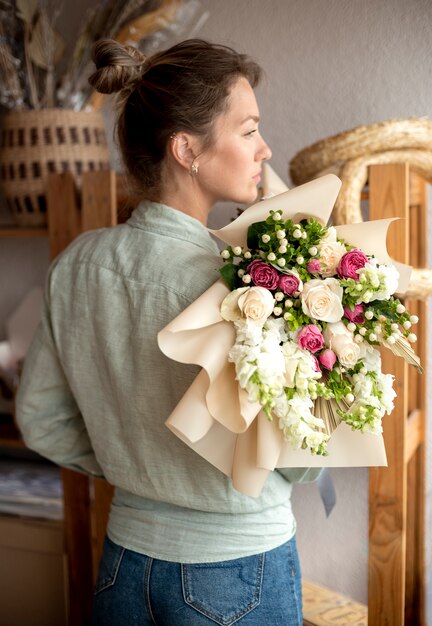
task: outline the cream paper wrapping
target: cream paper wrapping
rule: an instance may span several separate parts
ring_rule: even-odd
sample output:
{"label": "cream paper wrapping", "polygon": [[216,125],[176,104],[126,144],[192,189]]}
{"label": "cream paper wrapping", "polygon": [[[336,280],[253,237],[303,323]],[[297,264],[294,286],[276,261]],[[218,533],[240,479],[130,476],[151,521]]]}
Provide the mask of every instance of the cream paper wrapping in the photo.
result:
{"label": "cream paper wrapping", "polygon": [[[230,478],[237,490],[251,496],[259,496],[269,472],[276,468],[301,467],[320,467],[379,466],[387,464],[383,439],[381,435],[360,434],[342,422],[333,433],[328,444],[328,457],[314,456],[307,450],[295,450],[285,441],[275,419],[271,423],[260,409],[259,403],[249,402],[246,392],[240,388],[235,378],[234,364],[228,362],[227,355],[235,340],[235,330],[233,324],[222,319],[219,306],[229,290],[220,279],[158,334],[159,347],[164,354],[178,362],[198,364],[202,369],[167,420],[166,425],[177,437]],[[232,223],[219,230],[209,231],[229,245],[246,246],[248,228],[252,223],[265,220],[271,209],[282,213],[284,220],[292,219],[296,222],[303,217],[314,217],[326,225],[342,183],[336,176],[329,174],[249,207]],[[391,261],[386,250],[386,235],[391,219],[336,226],[338,235],[348,243],[376,256],[380,262],[394,262],[400,273],[398,293],[403,293],[409,283],[410,267]]]}

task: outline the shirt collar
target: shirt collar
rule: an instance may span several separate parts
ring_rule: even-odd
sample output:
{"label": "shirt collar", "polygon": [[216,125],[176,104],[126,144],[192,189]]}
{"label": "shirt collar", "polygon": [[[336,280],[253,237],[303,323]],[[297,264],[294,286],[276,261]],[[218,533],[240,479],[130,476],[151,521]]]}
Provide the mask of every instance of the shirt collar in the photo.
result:
{"label": "shirt collar", "polygon": [[146,200],[141,202],[133,212],[131,216],[127,222],[129,226],[150,232],[163,235],[190,242],[199,245],[208,249],[214,253],[217,248],[216,244],[205,226],[196,219],[178,210],[161,203]]}

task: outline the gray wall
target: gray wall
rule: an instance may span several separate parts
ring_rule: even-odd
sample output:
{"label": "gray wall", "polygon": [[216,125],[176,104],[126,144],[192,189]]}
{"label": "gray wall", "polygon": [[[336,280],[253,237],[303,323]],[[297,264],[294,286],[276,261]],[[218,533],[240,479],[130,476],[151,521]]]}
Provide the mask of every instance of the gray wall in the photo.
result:
{"label": "gray wall", "polygon": [[[272,166],[289,185],[288,162],[302,148],[324,137],[364,124],[396,118],[432,116],[432,65],[430,55],[432,20],[432,2],[426,0],[201,0],[211,13],[199,35],[215,41],[228,44],[255,57],[266,71],[267,79],[257,92],[262,117],[261,131],[273,150]],[[327,520],[315,485],[299,486],[295,489],[293,504],[298,522],[298,541],[304,577],[338,590],[360,601],[367,602],[368,516],[368,470],[354,468],[331,470],[337,493],[337,506]],[[429,469],[427,493],[428,500],[426,528],[432,528],[432,476]],[[220,207],[212,216],[212,224],[227,221],[228,207]],[[428,573],[432,570],[432,541],[428,534],[426,562]],[[431,468],[432,427],[429,423],[428,464]],[[432,598],[429,590],[429,611],[432,621]]]}
{"label": "gray wall", "polygon": [[[272,166],[288,184],[287,164],[297,151],[321,138],[364,124],[399,117],[432,116],[432,66],[430,58],[430,35],[432,24],[432,2],[428,0],[200,0],[210,14],[199,35],[211,40],[228,44],[255,57],[265,69],[268,78],[257,93],[262,115],[261,131],[273,150]],[[361,601],[367,602],[367,493],[368,477],[365,469],[332,470],[339,503],[327,520],[314,484],[296,487],[293,503],[298,522],[298,538],[304,576],[312,580],[332,587]],[[46,246],[40,241],[0,241],[0,340],[4,337],[4,319],[31,285],[42,283],[47,261]],[[217,207],[212,217],[212,226],[225,223],[233,211],[229,205]],[[432,528],[431,494],[432,481],[429,475],[428,491],[427,528]],[[67,8],[76,15],[91,1],[79,0]],[[431,537],[429,535],[426,559],[429,572],[432,568]],[[432,430],[429,426],[429,469]]]}

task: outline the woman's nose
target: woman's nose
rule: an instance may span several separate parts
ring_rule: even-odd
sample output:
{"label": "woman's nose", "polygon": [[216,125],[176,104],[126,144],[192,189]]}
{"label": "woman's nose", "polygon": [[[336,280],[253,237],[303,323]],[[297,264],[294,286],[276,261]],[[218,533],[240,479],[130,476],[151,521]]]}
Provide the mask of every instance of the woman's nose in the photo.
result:
{"label": "woman's nose", "polygon": [[272,152],[270,148],[263,138],[261,138],[262,144],[258,152],[259,158],[259,160],[264,161],[268,160],[272,157]]}

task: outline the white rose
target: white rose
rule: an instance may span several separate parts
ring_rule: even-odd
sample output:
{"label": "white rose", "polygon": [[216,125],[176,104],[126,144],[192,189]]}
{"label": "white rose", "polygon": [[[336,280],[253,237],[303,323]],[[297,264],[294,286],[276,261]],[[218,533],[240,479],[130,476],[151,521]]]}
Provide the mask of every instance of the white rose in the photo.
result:
{"label": "white rose", "polygon": [[343,290],[338,280],[331,278],[327,278],[323,280],[317,279],[313,279],[306,283],[301,294],[302,306],[303,313],[316,320],[320,320],[332,323],[337,322],[341,319],[344,313],[342,303]]}
{"label": "white rose", "polygon": [[319,255],[318,257],[321,264],[320,274],[324,276],[331,276],[336,274],[337,267],[341,258],[346,252],[346,248],[342,243],[335,241],[330,241],[322,240],[320,244],[317,246]]}
{"label": "white rose", "polygon": [[258,287],[256,286],[249,289],[238,297],[238,306],[243,316],[257,323],[264,323],[271,314],[274,307],[274,299],[270,291],[262,287]]}
{"label": "white rose", "polygon": [[360,357],[360,346],[354,342],[354,338],[353,333],[350,332],[342,322],[328,324],[323,333],[326,345],[335,352],[341,365],[345,367],[350,368],[356,364]]}
{"label": "white rose", "polygon": [[243,287],[230,292],[222,302],[220,310],[221,315],[224,320],[229,321],[235,321],[240,319],[241,315],[240,310],[238,306],[238,300],[241,294],[242,294],[251,288],[249,287]]}
{"label": "white rose", "polygon": [[274,299],[270,291],[262,287],[243,287],[230,292],[224,299],[221,305],[220,311],[222,318],[228,321],[236,321],[245,316],[248,320],[258,323],[264,323],[273,310],[274,304]]}

